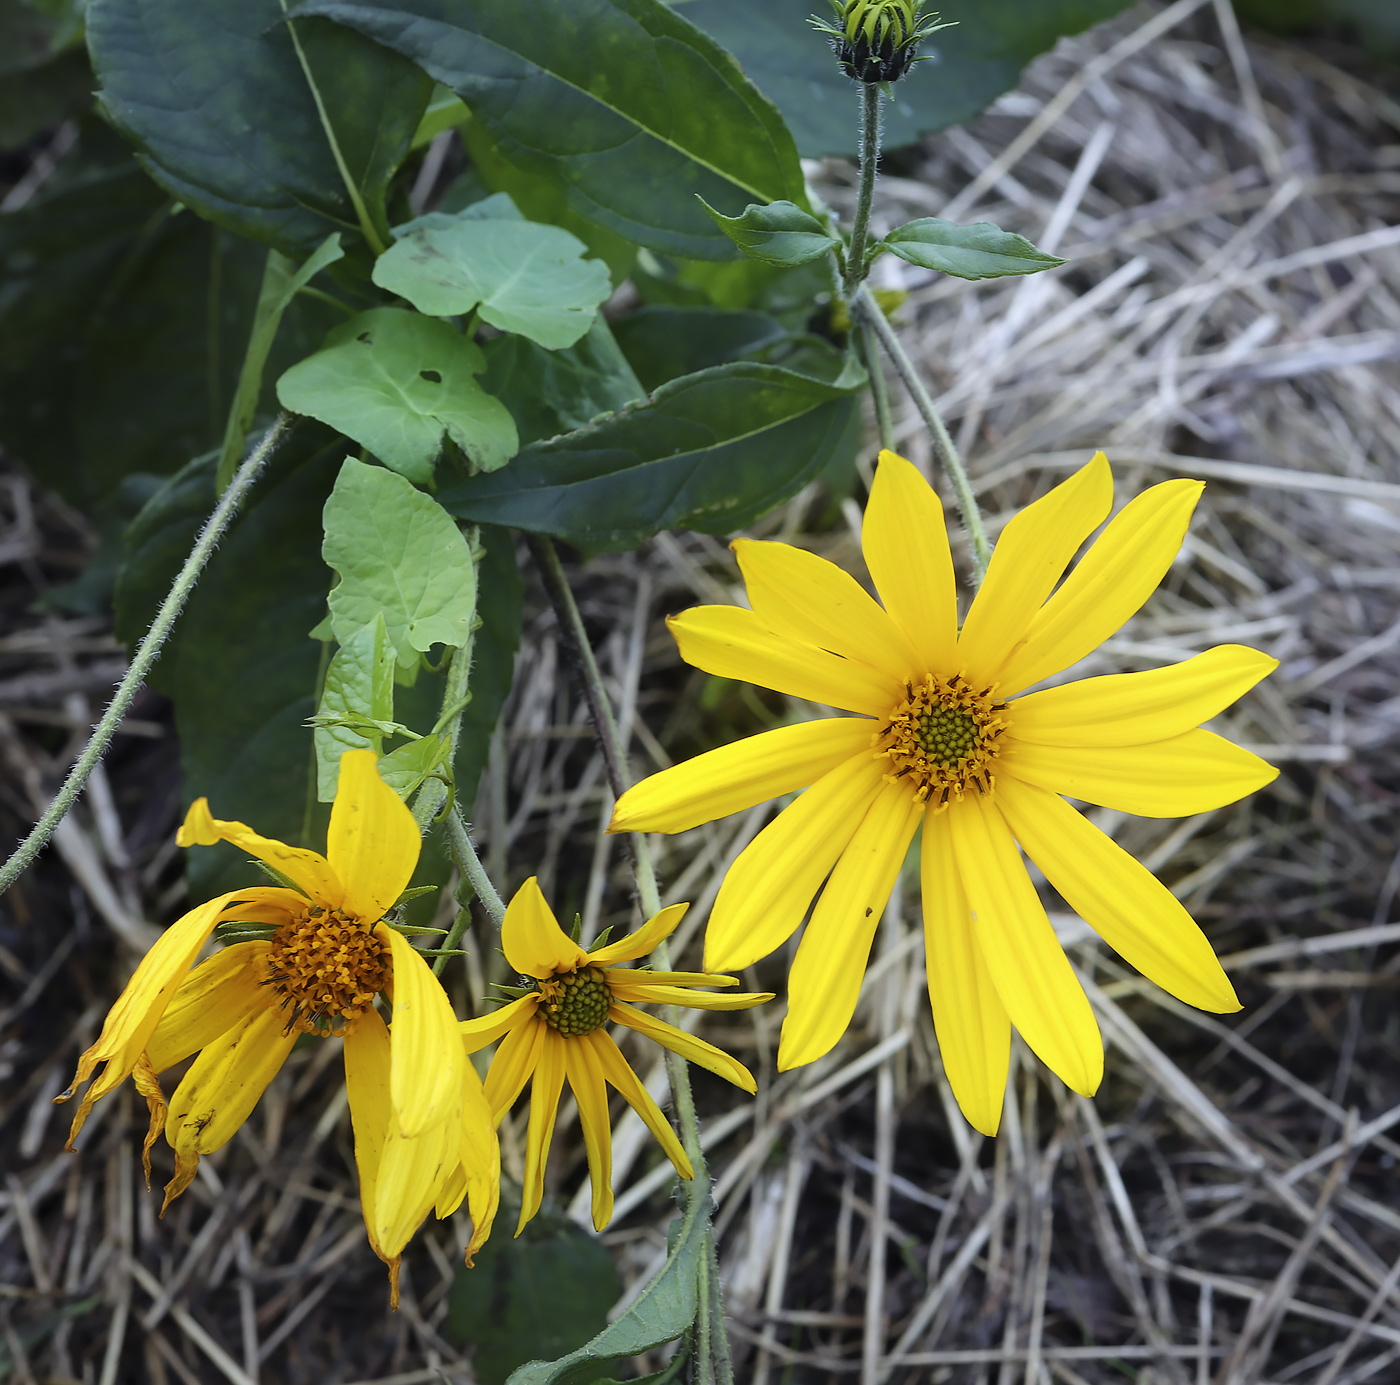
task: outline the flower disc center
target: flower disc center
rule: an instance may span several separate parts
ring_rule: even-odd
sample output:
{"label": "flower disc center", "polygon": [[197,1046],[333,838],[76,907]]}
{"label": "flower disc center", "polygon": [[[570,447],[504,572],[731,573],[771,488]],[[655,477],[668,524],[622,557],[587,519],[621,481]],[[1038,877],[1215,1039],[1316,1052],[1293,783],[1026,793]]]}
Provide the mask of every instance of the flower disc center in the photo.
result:
{"label": "flower disc center", "polygon": [[983,793],[990,792],[993,783],[992,766],[999,752],[998,739],[1005,730],[1004,704],[993,699],[992,689],[979,691],[969,687],[958,674],[946,682],[931,673],[920,683],[906,683],[906,697],[890,713],[874,738],[876,752],[891,761],[887,778],[909,782],[918,798],[933,811],[941,811],[952,801],[959,801],[970,784]]}
{"label": "flower disc center", "polygon": [[591,967],[583,967],[573,971],[559,974],[550,979],[538,982],[537,987],[542,998],[540,1008],[549,1027],[566,1036],[578,1036],[592,1032],[603,1024],[612,1002],[612,994],[601,970]]}
{"label": "flower disc center", "polygon": [[263,984],[282,996],[281,1010],[292,1009],[285,1029],[320,1035],[345,1033],[349,1023],[372,1007],[376,994],[387,985],[389,974],[388,949],[362,921],[343,912],[312,905],[280,928],[273,938],[263,966]]}

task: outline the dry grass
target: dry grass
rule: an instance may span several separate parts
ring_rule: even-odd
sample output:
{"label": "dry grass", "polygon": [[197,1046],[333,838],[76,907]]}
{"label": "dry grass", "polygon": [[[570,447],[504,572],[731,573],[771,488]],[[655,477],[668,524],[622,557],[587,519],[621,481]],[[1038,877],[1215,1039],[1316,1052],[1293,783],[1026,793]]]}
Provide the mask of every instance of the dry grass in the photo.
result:
{"label": "dry grass", "polygon": [[[1121,501],[1168,474],[1202,475],[1210,482],[1184,556],[1149,607],[1081,671],[1152,667],[1227,640],[1267,648],[1283,667],[1220,725],[1283,767],[1278,783],[1246,803],[1178,823],[1091,815],[1164,877],[1211,934],[1246,1005],[1224,1021],[1186,1009],[1129,974],[1056,899],[1049,906],[1106,1032],[1109,1075],[1094,1103],[1070,1095],[1018,1047],[1002,1136],[971,1135],[947,1091],[923,997],[915,879],[895,890],[852,1032],[825,1061],[780,1077],[772,1065],[782,1007],[705,1019],[705,1032],[750,1059],[761,1085],[754,1101],[702,1083],[739,1380],[760,1385],[807,1381],[1138,1382],[1336,1385],[1400,1379],[1400,1216],[1392,1198],[1400,1135],[1394,990],[1400,983],[1400,757],[1400,564],[1400,106],[1312,50],[1240,39],[1226,4],[1179,0],[1062,45],[978,123],[893,160],[876,211],[888,225],[916,214],[994,220],[1072,258],[1067,271],[981,287],[934,281],[887,259],[881,270],[910,291],[903,332],[937,386],[994,524],[1103,445],[1115,463]],[[18,1381],[470,1381],[470,1363],[439,1335],[459,1239],[437,1224],[424,1229],[406,1261],[404,1311],[388,1319],[380,1270],[362,1241],[335,1045],[297,1053],[245,1129],[162,1224],[137,1179],[140,1120],[125,1097],[102,1103],[73,1159],[49,1105],[149,928],[182,904],[169,842],[177,791],[165,716],[155,701],[141,711],[56,853],[11,896],[1,935],[4,1190],[0,1192],[0,1355]],[[477,828],[499,882],[537,872],[560,910],[578,908],[588,930],[631,918],[622,849],[597,831],[610,806],[544,603],[534,592],[514,691],[478,807]],[[702,679],[679,664],[659,617],[698,600],[730,600],[738,573],[721,543],[682,533],[577,572],[580,597],[644,769],[800,710]],[[0,797],[13,820],[34,813],[119,666],[102,623],[23,616],[21,606],[76,546],[73,520],[12,472],[0,493],[7,629],[0,646]],[[635,1290],[665,1254],[666,1183],[629,1115],[616,1132],[618,1215],[607,1238]],[[724,867],[768,818],[762,809],[661,844],[668,899],[694,900],[681,935],[692,949]],[[862,572],[853,532],[859,508],[812,491],[762,526]],[[552,1189],[576,1217],[586,1216],[577,1130],[561,1128]],[[834,205],[850,197],[849,170],[833,163],[813,172]],[[924,466],[929,453],[911,409],[897,421],[902,445]],[[490,939],[479,934],[463,1006],[489,977]],[[505,1128],[506,1167],[519,1173],[519,1131]],[[782,957],[748,980],[780,982]]]}

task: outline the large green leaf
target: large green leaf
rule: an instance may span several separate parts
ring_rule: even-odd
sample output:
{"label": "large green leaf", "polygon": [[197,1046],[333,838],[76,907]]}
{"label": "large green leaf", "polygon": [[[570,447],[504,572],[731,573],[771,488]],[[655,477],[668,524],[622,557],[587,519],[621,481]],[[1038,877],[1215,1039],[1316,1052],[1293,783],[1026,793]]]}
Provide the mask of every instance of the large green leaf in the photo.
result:
{"label": "large green leaf", "polygon": [[[241,234],[264,240],[300,259],[334,230],[359,230],[360,219],[334,154],[278,0],[219,0],[159,4],[144,0],[91,0],[88,15],[89,43],[103,106],[116,126],[140,148],[147,168],[173,195],[205,216]],[[384,198],[390,180],[408,151],[433,84],[411,63],[343,28],[310,21],[296,28],[347,173],[382,239],[388,240]]]}
{"label": "large green leaf", "polygon": [[854,404],[849,381],[828,382],[770,365],[734,363],[688,375],[660,388],[650,399],[596,425],[526,448],[506,469],[444,488],[439,498],[444,507],[463,517],[554,535],[583,548],[617,550],[632,547],[662,528],[686,527],[716,534],[741,528],[785,500],[822,469],[844,431]]}
{"label": "large green leaf", "polygon": [[44,65],[0,76],[0,151],[16,150],[61,121],[91,105],[92,75],[86,54],[80,50],[66,51]]}
{"label": "large green leaf", "polygon": [[60,54],[81,42],[83,30],[83,5],[79,0],[0,0],[0,77],[41,67]]}
{"label": "large green leaf", "polygon": [[446,433],[481,470],[496,470],[517,452],[518,437],[507,407],[481,389],[473,378],[486,368],[481,348],[448,323],[403,309],[380,308],[361,313],[331,330],[322,349],[286,371],[277,382],[278,397],[287,410],[320,419],[356,440],[396,471],[418,483],[429,484]]}
{"label": "large green leaf", "polygon": [[[1021,69],[1035,56],[1051,48],[1061,36],[1077,33],[1123,10],[1131,0],[980,0],[956,10],[944,8],[944,17],[958,22],[921,43],[919,52],[928,58],[891,87],[892,98],[885,106],[885,147],[913,144],[920,136],[970,119],[1018,81]],[[679,11],[734,53],[748,74],[784,114],[803,155],[814,157],[832,154],[855,156],[857,141],[858,85],[842,73],[828,43],[807,25],[809,14],[824,7],[808,0],[677,0]]]}
{"label": "large green leaf", "polygon": [[789,336],[780,322],[768,313],[752,311],[731,311],[712,307],[648,306],[611,324],[615,338],[643,384],[649,391],[672,379],[716,365],[748,358],[787,342]]}
{"label": "large green leaf", "polygon": [[801,170],[790,135],[778,114],[747,80],[729,54],[658,0],[514,0],[484,4],[474,0],[305,0],[294,12],[329,16],[406,55],[459,94],[494,139],[502,157],[523,171],[553,178],[579,214],[640,245],[696,258],[730,258],[733,248],[703,212],[695,194],[729,215],[751,202],[785,199],[805,204]]}

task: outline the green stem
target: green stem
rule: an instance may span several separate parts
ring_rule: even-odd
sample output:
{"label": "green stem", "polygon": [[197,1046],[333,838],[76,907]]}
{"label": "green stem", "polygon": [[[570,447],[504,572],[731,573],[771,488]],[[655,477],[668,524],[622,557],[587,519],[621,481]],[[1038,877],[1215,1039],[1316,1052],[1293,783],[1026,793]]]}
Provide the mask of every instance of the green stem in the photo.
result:
{"label": "green stem", "polygon": [[865,254],[869,220],[880,151],[882,113],[879,84],[860,83],[862,103],[859,148],[859,187],[846,262],[845,293],[849,302],[866,277]]}
{"label": "green stem", "polygon": [[861,347],[869,379],[881,449],[894,450],[893,424],[888,391],[874,331],[868,323],[862,321],[860,325]]}
{"label": "green stem", "polygon": [[991,548],[976,499],[959,453],[912,361],[904,350],[892,328],[866,287],[862,286],[852,299],[852,314],[863,326],[871,329],[889,357],[931,434],[943,469],[953,482],[962,519],[972,547],[975,586],[981,586],[991,555]]}
{"label": "green stem", "polygon": [[289,424],[291,416],[282,412],[239,468],[203,528],[148,631],[138,647],[114,697],[57,795],[33,829],[0,869],[0,892],[9,887],[43,848],[84,787],[87,778],[102,757],[148,673],[207,562]]}
{"label": "green stem", "polygon": [[[498,930],[504,921],[505,905],[488,876],[471,840],[469,831],[457,805],[453,805],[445,820],[449,850],[467,883],[486,909]],[[459,893],[459,899],[466,898],[441,946],[446,951],[458,948],[470,924],[469,898]],[[440,976],[448,960],[447,956],[439,956],[433,963],[434,975]]]}

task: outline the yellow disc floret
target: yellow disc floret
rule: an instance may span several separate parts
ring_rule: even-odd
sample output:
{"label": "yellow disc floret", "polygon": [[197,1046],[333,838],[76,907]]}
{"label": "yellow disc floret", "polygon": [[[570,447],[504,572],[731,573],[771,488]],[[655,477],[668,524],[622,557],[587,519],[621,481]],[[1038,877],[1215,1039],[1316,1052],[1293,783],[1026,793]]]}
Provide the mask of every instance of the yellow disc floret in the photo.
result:
{"label": "yellow disc floret", "polygon": [[536,983],[542,999],[539,1009],[549,1027],[566,1036],[581,1036],[597,1029],[605,1022],[613,996],[600,968],[582,967]]}
{"label": "yellow disc floret", "polygon": [[281,1009],[291,1008],[285,1032],[297,1029],[314,1035],[343,1034],[351,1022],[372,1007],[376,994],[386,986],[389,974],[388,949],[366,923],[343,912],[312,905],[281,926],[273,938],[264,962],[263,985],[270,986],[283,996]]}
{"label": "yellow disc floret", "polygon": [[978,691],[967,685],[960,674],[946,681],[930,673],[921,683],[906,682],[906,697],[892,710],[873,739],[877,753],[891,761],[887,778],[907,782],[934,813],[961,799],[971,784],[984,794],[990,792],[993,783],[992,766],[999,752],[998,739],[1005,730],[1005,704],[994,700],[994,689]]}

